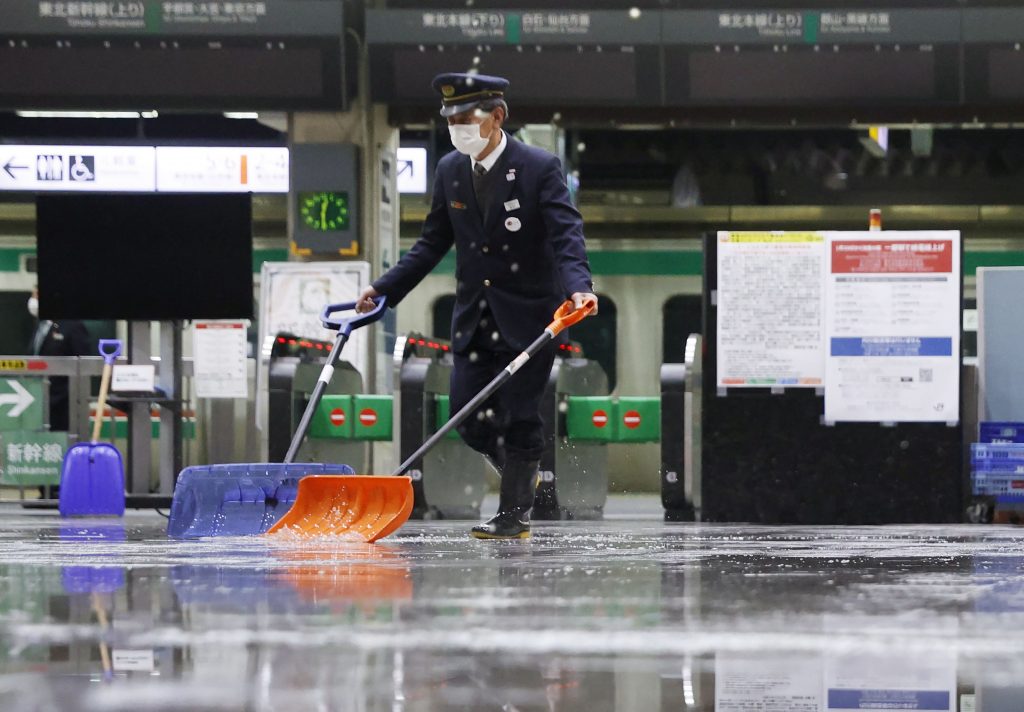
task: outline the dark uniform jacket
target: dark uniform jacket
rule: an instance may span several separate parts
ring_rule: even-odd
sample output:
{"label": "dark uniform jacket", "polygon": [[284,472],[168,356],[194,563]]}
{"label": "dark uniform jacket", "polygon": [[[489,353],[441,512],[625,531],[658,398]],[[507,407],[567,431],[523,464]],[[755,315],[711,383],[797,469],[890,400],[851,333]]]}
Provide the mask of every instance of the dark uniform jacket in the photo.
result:
{"label": "dark uniform jacket", "polygon": [[443,258],[454,243],[456,250],[456,299],[452,324],[453,350],[464,352],[478,324],[484,301],[493,315],[502,338],[512,349],[523,350],[542,333],[558,306],[572,293],[593,291],[580,214],[571,203],[558,157],[507,136],[507,146],[487,176],[491,181],[488,206],[477,206],[472,177],[472,159],[455,151],[444,156],[437,165],[431,209],[424,223],[422,235],[410,251],[391,269],[372,284],[378,292],[388,297],[389,306],[396,306]]}

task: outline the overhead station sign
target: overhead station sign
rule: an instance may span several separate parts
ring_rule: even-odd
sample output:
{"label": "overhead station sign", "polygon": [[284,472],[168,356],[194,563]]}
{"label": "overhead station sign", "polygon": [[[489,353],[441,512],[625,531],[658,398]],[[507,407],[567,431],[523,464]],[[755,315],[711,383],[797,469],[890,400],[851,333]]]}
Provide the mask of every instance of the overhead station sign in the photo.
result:
{"label": "overhead station sign", "polygon": [[262,193],[287,193],[289,185],[288,149],[284,147],[188,147],[49,145],[0,145],[0,191],[44,192],[49,191],[78,192],[190,192],[213,193],[247,192]]}
{"label": "overhead station sign", "polygon": [[0,145],[0,190],[40,192],[44,191],[149,192],[156,190],[154,148],[141,146],[66,146],[44,145]]}
{"label": "overhead station sign", "polygon": [[423,147],[399,147],[397,153],[397,186],[400,193],[424,194],[428,192],[427,163],[427,150]]}
{"label": "overhead station sign", "polygon": [[340,4],[325,3],[314,0],[262,0],[257,2],[197,0],[169,2],[165,0],[36,0],[35,2],[6,3],[1,13],[6,31],[21,33],[53,33],[58,32],[89,33],[202,34],[217,33],[233,35],[246,34],[314,35],[342,31],[342,12]]}
{"label": "overhead station sign", "polygon": [[251,148],[217,147],[156,147],[156,189],[160,192],[232,192],[287,193],[289,185],[289,151],[284,147]]}

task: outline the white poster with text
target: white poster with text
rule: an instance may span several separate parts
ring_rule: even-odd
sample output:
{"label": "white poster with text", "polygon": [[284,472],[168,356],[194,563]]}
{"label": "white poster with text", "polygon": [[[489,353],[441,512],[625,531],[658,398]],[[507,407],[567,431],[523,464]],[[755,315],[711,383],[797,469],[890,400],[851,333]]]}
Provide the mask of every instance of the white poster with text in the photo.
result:
{"label": "white poster with text", "polygon": [[824,376],[823,336],[824,320],[823,286],[825,263],[825,238],[821,232],[718,232],[717,259],[717,385],[721,388],[752,387],[821,387]]}
{"label": "white poster with text", "polygon": [[825,382],[825,422],[958,422],[959,416],[960,336],[961,293],[960,236],[959,231],[828,232],[828,274],[825,287],[827,352]]}
{"label": "white poster with text", "polygon": [[194,379],[196,396],[202,398],[248,398],[247,371],[247,336],[246,323],[239,321],[200,321],[193,324]]}

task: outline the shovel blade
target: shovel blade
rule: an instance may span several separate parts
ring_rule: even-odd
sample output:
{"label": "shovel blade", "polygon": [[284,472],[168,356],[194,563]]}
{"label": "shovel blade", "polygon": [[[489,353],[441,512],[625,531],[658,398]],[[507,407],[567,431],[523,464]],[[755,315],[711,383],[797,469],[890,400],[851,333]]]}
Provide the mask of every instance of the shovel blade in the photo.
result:
{"label": "shovel blade", "polygon": [[312,475],[299,480],[297,497],[291,508],[266,534],[284,534],[305,538],[328,536],[343,536],[357,538],[367,542],[373,542],[395,531],[409,519],[413,505],[413,491],[410,477],[402,476]]}

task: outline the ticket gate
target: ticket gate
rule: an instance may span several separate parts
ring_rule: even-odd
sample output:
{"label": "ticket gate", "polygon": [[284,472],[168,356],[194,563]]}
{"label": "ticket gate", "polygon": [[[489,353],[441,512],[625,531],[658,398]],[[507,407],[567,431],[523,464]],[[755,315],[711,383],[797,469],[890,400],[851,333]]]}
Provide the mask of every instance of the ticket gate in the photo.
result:
{"label": "ticket gate", "polygon": [[687,338],[684,363],[664,363],[660,371],[661,393],[661,496],[666,521],[694,521],[698,518],[701,499],[700,442],[700,397],[702,385],[701,376],[701,337],[696,333]]}
{"label": "ticket gate", "polygon": [[[326,361],[326,356],[314,356],[306,352],[298,356],[273,353],[269,364],[268,393],[268,453],[270,462],[282,462],[301,417]],[[296,456],[296,462],[331,462],[348,464],[357,472],[367,472],[368,449],[365,442],[333,437],[317,437],[312,428],[310,436],[305,439]],[[324,394],[325,417],[331,417],[330,398],[362,393],[362,376],[349,362],[339,361]],[[351,413],[340,412],[340,418],[351,418]]]}
{"label": "ticket gate", "polygon": [[[415,334],[409,334],[396,341],[395,362],[398,373],[400,402],[396,407],[400,420],[398,429],[400,461],[405,462],[448,418],[448,399],[453,362],[448,343],[431,339]],[[414,503],[412,518],[479,519],[482,500],[487,491],[486,460],[464,443],[459,435],[454,431],[412,465],[408,472],[413,481]]]}
{"label": "ticket gate", "polygon": [[603,396],[609,393],[607,376],[599,363],[583,358],[560,358],[555,360],[541,404],[541,412],[545,427],[545,450],[540,461],[540,481],[536,492],[533,518],[540,520],[589,520],[602,518],[608,490],[608,455],[606,442],[571,438],[567,420],[570,409],[570,399]]}

